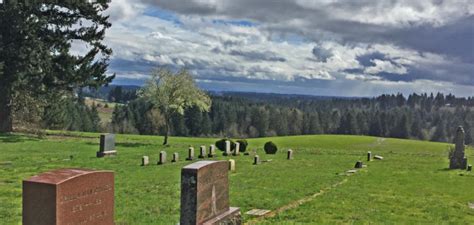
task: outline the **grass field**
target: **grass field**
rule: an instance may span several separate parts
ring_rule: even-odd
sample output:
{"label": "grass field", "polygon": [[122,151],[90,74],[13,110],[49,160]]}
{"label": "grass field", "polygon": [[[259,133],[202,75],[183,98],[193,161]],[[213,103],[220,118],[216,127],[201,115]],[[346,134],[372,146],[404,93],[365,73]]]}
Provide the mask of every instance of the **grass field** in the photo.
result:
{"label": "grass field", "polygon": [[[249,149],[256,149],[262,159],[272,159],[272,161],[256,166],[252,165],[253,156],[218,157],[219,160],[235,158],[237,171],[230,174],[230,204],[241,208],[245,222],[253,224],[417,224],[474,224],[474,209],[469,208],[468,203],[474,201],[474,173],[457,170],[448,170],[447,148],[450,144],[368,137],[319,135],[249,139]],[[86,133],[73,133],[65,137],[56,132],[50,132],[46,138],[40,139],[18,134],[0,137],[0,224],[21,224],[21,181],[35,174],[58,168],[85,168],[115,170],[115,216],[116,224],[176,224],[179,220],[180,184],[180,169],[190,162],[184,161],[173,164],[155,165],[160,151],[165,150],[169,156],[174,152],[179,152],[181,160],[185,158],[188,146],[210,145],[218,139],[170,137],[170,147],[161,146],[162,138],[153,136],[117,135],[118,157],[96,159],[95,154],[98,149],[98,134]],[[343,172],[352,168],[357,160],[365,161],[367,151],[383,156],[385,160],[368,162],[368,167],[350,176]],[[243,214],[253,208],[276,210],[274,217],[262,219],[252,218]],[[277,144],[281,151],[276,155],[265,155],[261,146],[269,139]],[[140,160],[143,155],[149,155],[152,162],[149,167],[140,167]],[[293,148],[295,160],[285,160],[287,148]],[[474,158],[474,151],[468,148],[467,155],[472,165]],[[72,154],[73,160],[67,160]],[[305,203],[299,204],[298,199]]]}

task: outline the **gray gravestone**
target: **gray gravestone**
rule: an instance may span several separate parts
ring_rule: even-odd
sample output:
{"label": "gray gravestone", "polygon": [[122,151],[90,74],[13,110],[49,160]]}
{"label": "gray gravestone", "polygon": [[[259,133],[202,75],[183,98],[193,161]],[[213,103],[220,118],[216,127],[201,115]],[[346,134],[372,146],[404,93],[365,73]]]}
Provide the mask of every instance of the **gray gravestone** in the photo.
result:
{"label": "gray gravestone", "polygon": [[200,153],[198,157],[201,158],[205,158],[206,154],[206,146],[200,146]]}
{"label": "gray gravestone", "polygon": [[359,168],[358,169],[363,167],[363,165],[362,161],[357,161],[355,165],[355,168]]}
{"label": "gray gravestone", "polygon": [[117,154],[117,151],[115,149],[115,135],[113,134],[102,134],[104,135],[100,135],[100,147],[99,151],[96,154],[97,157],[112,156],[113,156]]}
{"label": "gray gravestone", "polygon": [[233,154],[235,156],[241,155],[240,154],[240,143],[238,142],[235,143],[235,148]]}
{"label": "gray gravestone", "polygon": [[287,158],[288,160],[292,160],[293,158],[293,150],[289,149],[287,152]]}
{"label": "gray gravestone", "polygon": [[177,152],[173,153],[172,163],[173,162],[178,162],[179,160],[179,154]]}
{"label": "gray gravestone", "polygon": [[188,152],[188,158],[187,156],[186,160],[190,161],[194,160],[194,149],[193,147],[189,147]]}
{"label": "gray gravestone", "polygon": [[242,223],[240,209],[229,206],[229,191],[228,168],[229,166],[227,161],[200,161],[184,167],[181,172],[181,194],[180,225],[219,225],[239,225]]}
{"label": "gray gravestone", "polygon": [[226,140],[225,143],[225,149],[224,156],[227,156],[231,154],[231,145],[230,141]]}
{"label": "gray gravestone", "polygon": [[254,158],[254,163],[252,164],[256,165],[260,164],[260,159],[258,155],[255,155]]}
{"label": "gray gravestone", "polygon": [[367,156],[367,161],[371,161],[372,155],[371,151],[368,151]]}
{"label": "gray gravestone", "polygon": [[467,168],[467,171],[472,171],[472,165],[469,164]]}
{"label": "gray gravestone", "polygon": [[454,151],[450,153],[450,164],[449,168],[452,169],[466,169],[467,165],[467,159],[465,156],[465,134],[464,130],[462,126],[459,126],[457,130],[455,141],[455,147]]}
{"label": "gray gravestone", "polygon": [[209,147],[209,150],[208,157],[211,158],[215,157],[216,153],[215,155],[215,145],[211,144]]}
{"label": "gray gravestone", "polygon": [[377,160],[383,160],[383,157],[378,155],[375,155],[373,158]]}
{"label": "gray gravestone", "polygon": [[142,166],[147,166],[149,163],[149,157],[147,156],[143,156],[142,159]]}
{"label": "gray gravestone", "polygon": [[165,151],[161,151],[159,155],[159,159],[158,164],[161,165],[166,163],[166,159],[167,155]]}

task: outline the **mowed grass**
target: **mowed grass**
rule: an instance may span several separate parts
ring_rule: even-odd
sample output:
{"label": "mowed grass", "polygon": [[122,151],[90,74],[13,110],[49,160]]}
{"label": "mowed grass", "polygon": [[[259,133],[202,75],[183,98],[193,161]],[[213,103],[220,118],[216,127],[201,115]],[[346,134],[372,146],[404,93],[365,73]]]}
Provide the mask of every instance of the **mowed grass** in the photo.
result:
{"label": "mowed grass", "polygon": [[[447,148],[450,144],[356,136],[317,135],[250,139],[248,151],[256,149],[262,160],[272,160],[257,166],[252,165],[253,155],[224,157],[219,153],[217,160],[235,159],[237,171],[230,174],[230,201],[232,206],[240,207],[245,221],[263,224],[391,224],[445,223],[456,224],[474,224],[474,210],[468,207],[468,202],[474,202],[474,174],[458,170],[448,170]],[[118,156],[113,158],[96,158],[95,154],[98,149],[98,134],[88,133],[73,133],[69,136],[58,136],[59,132],[48,132],[54,134],[41,139],[18,135],[0,136],[0,224],[21,224],[21,181],[39,173],[58,168],[85,168],[115,170],[115,224],[175,224],[179,221],[180,187],[180,169],[191,162],[185,161],[188,146],[194,146],[197,154],[200,145],[209,145],[218,140],[213,138],[190,138],[170,137],[170,147],[161,146],[162,137],[129,135],[117,135]],[[274,217],[256,221],[244,213],[254,208],[275,210],[319,192],[325,190],[322,194],[301,205],[278,214]],[[352,168],[357,160],[365,161],[367,151],[384,156],[384,160],[367,162],[368,166],[350,177],[343,173]],[[161,150],[168,151],[168,157],[179,151],[181,162],[157,166],[158,155]],[[277,144],[280,150],[277,155],[265,155],[262,148],[263,144],[270,140]],[[142,155],[150,156],[151,166],[140,167]],[[287,148],[293,149],[295,160],[286,160]],[[467,149],[467,156],[474,161],[473,149]],[[330,188],[335,184],[341,184],[336,187]],[[68,161],[70,154],[74,158]]]}

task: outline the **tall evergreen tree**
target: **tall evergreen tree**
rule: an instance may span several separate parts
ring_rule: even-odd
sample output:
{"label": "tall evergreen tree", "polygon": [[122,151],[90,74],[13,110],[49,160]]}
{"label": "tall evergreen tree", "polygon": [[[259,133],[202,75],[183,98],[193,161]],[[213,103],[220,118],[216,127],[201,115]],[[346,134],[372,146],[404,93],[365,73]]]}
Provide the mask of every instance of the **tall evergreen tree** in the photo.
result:
{"label": "tall evergreen tree", "polygon": [[[0,5],[0,63],[1,67],[0,78],[0,132],[9,132],[13,130],[12,109],[16,101],[14,97],[23,91],[36,97],[59,90],[72,90],[78,87],[92,86],[96,87],[110,82],[114,78],[105,75],[109,59],[112,51],[102,43],[105,34],[105,30],[111,26],[107,19],[109,18],[101,13],[109,6],[105,0],[100,3],[89,4],[85,1],[49,1],[45,2],[31,1],[8,1]],[[80,41],[90,48],[85,55],[72,55],[70,50],[72,41]]]}

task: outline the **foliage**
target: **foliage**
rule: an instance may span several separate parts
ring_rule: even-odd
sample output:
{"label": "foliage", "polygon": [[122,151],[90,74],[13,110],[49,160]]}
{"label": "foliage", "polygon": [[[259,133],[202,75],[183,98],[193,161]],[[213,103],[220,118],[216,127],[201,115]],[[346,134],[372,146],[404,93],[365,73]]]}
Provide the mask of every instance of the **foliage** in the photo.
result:
{"label": "foliage", "polygon": [[240,147],[239,151],[242,152],[246,152],[246,151],[248,144],[247,140],[243,139],[239,139],[241,140],[237,140],[236,142],[240,143]]}
{"label": "foliage", "polygon": [[164,145],[167,144],[167,139],[171,129],[172,117],[175,115],[184,115],[186,109],[192,108],[194,107],[200,111],[205,112],[209,111],[211,100],[204,92],[197,87],[191,75],[187,70],[181,70],[175,73],[167,69],[157,69],[152,72],[152,77],[148,80],[143,88],[139,92],[139,97],[152,104],[151,107],[159,110],[164,119],[165,134]]}
{"label": "foliage", "polygon": [[268,142],[266,142],[264,146],[264,150],[266,154],[276,154],[277,150],[278,150],[277,145],[270,141]]}
{"label": "foliage", "polygon": [[[109,83],[115,77],[105,75],[112,50],[102,43],[105,36],[105,32],[111,25],[108,21],[108,16],[101,13],[108,8],[108,4],[105,0],[98,3],[90,4],[85,1],[62,1],[36,2],[21,1],[14,3],[9,1],[0,5],[0,63],[1,67],[0,80],[0,119],[0,132],[8,132],[13,130],[13,107],[26,98],[41,99],[48,94],[64,90],[71,91],[76,88],[89,86],[94,87]],[[73,43],[83,43],[87,52],[82,55],[73,54],[71,50]]]}
{"label": "foliage", "polygon": [[226,141],[230,141],[230,149],[232,152],[235,148],[235,142],[230,139],[224,138],[225,139],[221,139],[215,142],[215,145],[219,150],[224,151],[226,150]]}

